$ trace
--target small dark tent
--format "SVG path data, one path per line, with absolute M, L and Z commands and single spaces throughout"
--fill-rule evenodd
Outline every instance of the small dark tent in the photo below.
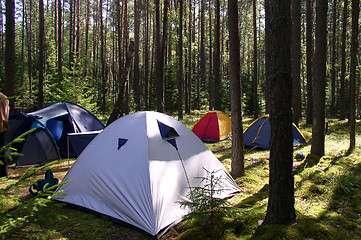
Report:
M 20 113 L 15 114 L 10 114 L 9 119 L 9 124 L 10 128 L 5 134 L 5 144 L 8 144 L 22 134 L 32 129 L 35 129 L 25 137 L 25 141 L 18 143 L 14 143 L 13 147 L 18 150 L 16 151 L 22 154 L 21 156 L 15 157 L 17 167 L 18 166 L 30 165 L 39 164 L 44 164 L 56 160 L 60 159 L 57 145 L 48 129 L 39 121 L 37 117 Z M 7 153 L 9 154 L 12 150 L 8 150 Z
M 262 116 L 249 125 L 247 129 L 243 132 L 244 145 L 248 147 L 253 147 L 261 149 L 269 150 L 270 148 L 270 128 L 269 117 L 267 116 Z M 299 129 L 294 123 L 293 125 L 293 146 L 297 146 L 299 145 L 306 144 L 307 143 L 304 136 L 303 135 Z
M 86 109 L 76 104 L 68 102 L 54 102 L 28 114 L 40 117 L 39 121 L 42 122 L 45 127 L 49 129 L 59 148 L 60 154 L 63 156 L 68 156 L 69 153 L 71 157 L 77 156 L 76 152 L 78 152 L 71 144 L 68 150 L 68 143 L 67 139 L 69 133 L 76 133 L 95 132 L 104 129 L 104 124 L 94 115 Z

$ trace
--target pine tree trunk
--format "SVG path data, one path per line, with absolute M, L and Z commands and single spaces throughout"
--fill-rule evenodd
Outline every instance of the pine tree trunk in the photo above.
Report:
M 328 4 L 327 0 L 316 0 L 316 17 L 315 40 L 315 54 L 313 64 L 313 79 L 314 77 L 313 86 L 313 99 L 314 103 L 313 108 L 314 112 L 313 117 L 312 134 L 311 149 L 311 153 L 320 157 L 324 156 L 325 130 L 325 110 L 326 78 L 326 64 L 327 42 L 327 12 Z
M 345 51 L 346 47 L 346 36 L 347 28 L 348 8 L 348 0 L 345 0 L 344 3 L 343 17 L 342 26 L 341 47 L 341 63 L 340 84 L 340 94 L 339 92 L 340 101 L 339 99 L 340 105 L 340 120 L 344 120 L 346 115 L 346 107 L 345 88 L 346 62 L 346 55 Z
M 177 76 L 178 80 L 178 119 L 183 119 L 183 0 L 179 0 L 179 27 L 178 32 L 179 36 L 178 43 L 178 72 Z
M 5 39 L 6 43 L 5 48 L 5 71 L 4 90 L 5 96 L 10 97 L 15 96 L 15 4 L 14 0 L 6 0 L 6 20 Z M 10 112 L 14 112 L 14 99 L 9 99 Z
M 355 114 L 356 110 L 356 71 L 358 47 L 358 40 L 357 42 L 358 36 L 359 15 L 360 5 L 359 7 L 360 0 L 352 0 L 352 24 L 351 43 L 350 58 L 351 56 L 350 63 L 350 89 L 351 93 L 350 100 L 350 143 L 349 150 L 353 150 L 356 145 L 355 126 L 356 128 L 356 118 Z
M 291 107 L 292 95 L 291 59 L 291 18 L 290 1 L 286 0 L 271 0 L 270 5 L 270 49 L 272 49 L 270 56 L 270 78 L 271 82 L 270 97 L 271 104 L 270 113 L 271 137 L 270 142 L 270 162 L 269 185 L 269 195 L 267 213 L 263 225 L 276 224 L 287 225 L 295 222 L 296 218 L 294 204 L 294 179 L 292 174 L 293 156 L 292 117 Z
M 334 0 L 333 4 L 332 15 L 332 28 L 331 57 L 331 71 L 330 69 L 331 74 L 330 79 L 331 77 L 331 94 L 330 113 L 332 117 L 336 117 L 336 105 L 335 107 L 336 101 L 336 95 L 335 97 L 336 91 L 336 68 L 335 64 L 336 60 L 336 28 L 337 14 L 336 16 L 337 10 L 337 4 L 338 0 Z
M 252 89 L 253 95 L 253 117 L 254 119 L 258 118 L 259 114 L 258 95 L 258 65 L 257 61 L 258 59 L 257 54 L 258 56 L 257 39 L 257 13 L 257 9 L 256 5 L 257 1 L 253 0 L 253 86 L 252 84 L 253 91 Z
M 231 105 L 232 133 L 232 151 L 231 174 L 234 178 L 244 175 L 244 162 L 243 139 L 242 114 L 241 100 L 240 71 L 240 47 L 238 29 L 238 7 L 237 0 L 228 0 L 228 14 L 229 36 L 229 46 L 230 60 L 229 64 L 230 72 L 230 83 Z
M 314 50 L 313 49 L 313 0 L 307 0 L 306 5 L 306 25 L 307 23 L 306 31 L 306 58 L 307 80 L 307 96 L 306 117 L 306 123 L 308 124 L 312 124 L 313 120 L 313 86 L 313 76 L 312 72 L 313 62 L 312 64 Z
M 300 37 L 301 33 L 301 0 L 292 0 L 292 39 L 291 54 L 292 68 L 293 90 L 293 97 L 292 101 L 293 115 L 293 121 L 298 127 L 301 117 L 301 90 L 300 67 L 300 61 L 301 41 Z
M 214 86 L 213 90 L 214 108 L 217 110 L 221 110 L 221 99 L 220 90 L 221 86 L 220 71 L 220 0 L 215 0 L 216 4 L 215 11 L 215 21 L 214 38 L 214 42 L 213 67 L 213 76 Z
M 39 75 L 38 96 L 38 102 L 37 106 L 41 108 L 44 104 L 44 91 L 43 93 L 44 77 L 45 57 L 45 26 L 44 11 L 44 7 L 43 0 L 39 0 Z
M 134 42 L 135 46 L 134 61 L 134 79 L 133 83 L 134 91 L 134 98 L 136 106 L 136 111 L 140 111 L 141 107 L 140 98 L 140 80 L 139 59 L 139 50 L 140 52 L 139 45 L 139 37 L 140 29 L 139 31 L 140 25 L 140 8 L 141 4 L 140 0 L 134 0 L 134 15 L 135 13 L 134 20 Z

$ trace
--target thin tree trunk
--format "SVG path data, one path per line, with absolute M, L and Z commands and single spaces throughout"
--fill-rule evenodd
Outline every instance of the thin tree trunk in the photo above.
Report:
M 325 130 L 325 105 L 326 71 L 327 34 L 327 11 L 328 5 L 327 0 L 316 0 L 316 18 L 315 41 L 315 55 L 313 63 L 313 75 L 314 79 L 313 84 L 313 99 L 314 103 L 313 107 L 314 111 L 313 118 L 312 134 L 311 149 L 311 153 L 320 157 L 324 156 Z
M 350 89 L 351 93 L 350 100 L 350 143 L 349 150 L 351 151 L 355 148 L 356 144 L 356 135 L 355 137 L 356 132 L 355 127 L 356 129 L 356 118 L 355 114 L 356 110 L 356 68 L 357 62 L 358 44 L 358 40 L 357 42 L 358 36 L 359 15 L 360 5 L 359 7 L 360 0 L 352 0 L 352 24 L 351 43 L 350 58 L 351 56 L 350 63 Z
M 15 96 L 15 4 L 14 0 L 6 0 L 6 20 L 5 39 L 6 43 L 5 48 L 5 71 L 4 92 L 6 96 L 9 97 Z M 9 99 L 10 112 L 14 112 L 14 99 Z
M 44 77 L 45 57 L 45 26 L 44 11 L 44 7 L 43 0 L 39 0 L 39 75 L 38 96 L 38 102 L 37 106 L 40 107 L 44 105 L 44 91 L 43 93 Z
M 62 22 L 62 4 L 61 0 L 58 0 L 58 47 L 58 83 L 61 83 L 63 79 L 62 66 L 63 65 L 62 60 Z
M 259 113 L 258 96 L 258 80 L 257 51 L 258 53 L 257 44 L 257 22 L 256 24 L 257 16 L 257 8 L 256 6 L 257 0 L 253 0 L 253 82 L 252 80 L 253 84 L 252 83 L 253 91 L 252 89 L 253 95 L 253 115 L 254 119 L 258 118 Z
M 229 36 L 229 48 L 230 60 L 229 64 L 230 72 L 230 83 L 231 105 L 232 133 L 232 151 L 231 174 L 234 178 L 244 175 L 244 159 L 243 138 L 242 115 L 241 96 L 240 73 L 240 49 L 238 23 L 238 0 L 228 0 L 228 14 Z
M 343 16 L 342 27 L 341 48 L 341 63 L 340 84 L 340 92 L 339 94 L 340 100 L 339 99 L 340 104 L 340 120 L 344 120 L 346 115 L 346 107 L 345 88 L 346 62 L 346 55 L 345 51 L 346 47 L 346 34 L 347 28 L 348 8 L 348 0 L 344 0 L 344 5 Z
M 177 74 L 178 82 L 178 119 L 183 119 L 183 0 L 179 0 L 179 18 L 180 16 L 179 23 L 179 28 L 178 51 L 178 76 Z
M 221 99 L 220 90 L 221 86 L 220 71 L 220 0 L 215 0 L 216 4 L 215 11 L 215 22 L 214 45 L 213 64 L 214 62 L 213 71 L 214 91 L 213 95 L 214 103 L 214 108 L 217 110 L 221 110 L 221 104 L 222 106 Z
M 266 113 L 270 113 L 270 95 L 269 91 L 270 87 L 270 38 L 269 40 L 270 32 L 270 24 L 269 19 L 270 9 L 270 0 L 265 0 L 265 48 L 265 68 L 266 88 L 265 92 L 266 108 Z
M 123 106 L 123 102 L 126 98 L 125 94 L 126 94 L 127 89 L 126 88 L 129 83 L 129 79 L 130 71 L 134 56 L 134 50 L 135 52 L 134 46 L 134 42 L 130 42 L 128 50 L 126 56 L 125 67 L 123 71 L 122 70 L 121 81 L 123 83 L 120 87 L 120 91 L 118 95 L 117 100 L 114 106 L 114 108 L 108 120 L 106 125 L 108 126 L 113 122 L 119 118 L 121 114 L 121 107 Z
M 150 109 L 149 82 L 149 35 L 149 24 L 150 26 L 149 19 L 149 2 L 147 1 L 145 1 L 146 7 L 146 13 L 145 28 L 144 39 L 145 37 L 144 44 L 144 87 L 145 105 L 145 109 L 148 110 Z
M 140 80 L 139 59 L 139 37 L 140 29 L 139 31 L 140 25 L 140 12 L 141 1 L 139 0 L 134 0 L 134 14 L 135 12 L 134 21 L 134 28 L 135 26 L 134 33 L 134 42 L 135 46 L 134 61 L 134 79 L 133 83 L 134 93 L 134 98 L 136 106 L 136 111 L 140 111 L 141 107 L 140 98 Z
M 336 16 L 337 10 L 337 4 L 338 0 L 334 0 L 333 3 L 333 7 L 332 12 L 333 10 L 332 17 L 332 35 L 331 54 L 331 71 L 330 69 L 331 75 L 331 96 L 330 113 L 332 117 L 335 117 L 336 113 L 336 105 L 335 107 L 336 98 L 335 94 L 336 90 L 336 68 L 335 64 L 336 60 L 336 28 L 337 14 Z
M 300 40 L 301 30 L 301 19 L 300 21 L 301 13 L 301 0 L 292 0 L 292 41 L 291 54 L 292 68 L 293 90 L 292 106 L 293 108 L 293 121 L 298 127 L 301 116 L 301 89 L 300 68 L 300 58 L 301 44 Z
M 307 80 L 307 96 L 306 117 L 306 123 L 308 124 L 312 124 L 313 120 L 313 76 L 312 72 L 313 64 L 312 62 L 313 58 L 313 7 L 313 0 L 307 0 L 306 5 L 306 25 L 307 23 L 306 32 L 306 58 Z
M 212 34 L 213 30 L 212 23 L 212 10 L 211 6 L 212 0 L 209 0 L 209 42 L 209 83 L 208 81 L 209 89 L 209 110 L 212 110 L 214 107 L 213 94 L 214 84 L 213 70 L 212 72 L 213 66 L 213 52 L 212 47 L 213 49 Z

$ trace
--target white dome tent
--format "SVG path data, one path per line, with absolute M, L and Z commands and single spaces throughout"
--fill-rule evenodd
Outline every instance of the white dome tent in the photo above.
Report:
M 107 127 L 86 147 L 65 177 L 63 181 L 69 181 L 56 190 L 65 192 L 65 196 L 56 195 L 56 198 L 60 201 L 80 206 L 111 217 L 132 225 L 154 236 L 160 236 L 162 231 L 177 223 L 188 213 L 189 209 L 181 206 L 179 202 L 184 201 L 189 201 L 188 194 L 192 187 L 203 186 L 200 178 L 207 177 L 207 171 L 214 171 L 222 180 L 222 190 L 217 197 L 222 198 L 230 197 L 240 191 L 237 185 L 221 163 L 196 135 L 181 123 L 171 117 L 164 114 L 153 112 L 137 112 L 118 119 Z

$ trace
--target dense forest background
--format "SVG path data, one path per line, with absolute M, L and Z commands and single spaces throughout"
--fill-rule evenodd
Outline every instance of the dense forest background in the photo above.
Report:
M 112 111 L 119 95 L 121 99 L 122 114 L 137 110 L 156 110 L 160 111 L 188 113 L 193 109 L 213 109 L 230 110 L 229 75 L 229 43 L 227 21 L 227 1 L 221 0 L 160 0 L 148 1 L 136 0 L 132 1 L 124 0 L 23 0 L 14 2 L 15 37 L 13 45 L 15 46 L 15 74 L 13 87 L 7 88 L 10 83 L 5 84 L 5 54 L 6 2 L 2 0 L 0 20 L 0 74 L 1 88 L 8 96 L 17 95 L 13 111 L 24 111 L 36 108 L 53 101 L 69 101 L 77 103 L 93 111 L 108 113 Z M 265 12 L 264 1 L 250 0 L 238 0 L 242 97 L 244 114 L 256 117 L 267 112 L 266 56 L 265 39 Z M 348 1 L 328 0 L 327 26 L 326 116 L 344 118 L 348 116 L 350 61 L 351 19 L 351 5 Z M 302 1 L 296 0 L 292 9 L 293 49 L 293 77 L 297 82 L 293 90 L 298 99 L 294 101 L 295 114 L 301 117 L 312 113 L 312 63 L 315 17 L 315 5 L 312 0 Z M 361 103 L 359 74 L 360 70 L 360 58 L 358 54 L 356 61 L 357 116 L 361 115 Z

